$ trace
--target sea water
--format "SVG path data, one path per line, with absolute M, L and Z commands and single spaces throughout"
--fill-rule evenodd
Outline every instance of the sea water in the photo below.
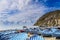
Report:
M 5 35 L 1 36 L 3 35 L 0 36 L 0 40 L 27 40 L 28 36 L 28 34 L 26 33 L 16 33 L 12 34 Z M 44 40 L 44 38 L 38 35 L 33 35 L 33 36 L 28 39 L 30 40 Z

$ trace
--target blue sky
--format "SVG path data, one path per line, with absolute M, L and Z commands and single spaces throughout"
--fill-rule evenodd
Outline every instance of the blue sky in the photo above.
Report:
M 14 27 L 27 26 L 33 26 L 34 23 L 43 15 L 48 12 L 56 10 L 60 10 L 60 0 L 17 0 L 19 1 L 15 0 L 0 0 L 0 29 L 3 28 L 8 27 L 12 27 L 10 28 Z
M 60 5 L 60 0 L 50 0 L 46 2 L 46 6 L 51 7 L 59 7 Z

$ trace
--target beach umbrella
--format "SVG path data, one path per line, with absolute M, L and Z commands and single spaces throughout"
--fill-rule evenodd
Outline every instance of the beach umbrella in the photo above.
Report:
M 26 40 L 28 36 L 27 33 L 19 33 L 15 35 L 13 35 L 15 36 L 9 39 L 10 40 Z
M 53 34 L 54 37 L 60 37 L 60 29 L 58 30 L 56 30 Z
M 31 38 L 30 36 L 30 40 L 43 40 L 45 39 L 41 36 L 35 34 L 35 36 L 34 34 Z
M 51 30 L 53 33 L 59 29 L 56 28 L 51 28 Z
M 45 29 L 40 33 L 44 36 L 53 36 L 53 33 L 56 33 L 54 32 L 58 30 L 55 28 L 48 28 L 46 29 Z
M 52 36 L 52 35 L 53 31 L 52 33 L 51 29 L 45 29 L 40 33 L 44 36 Z

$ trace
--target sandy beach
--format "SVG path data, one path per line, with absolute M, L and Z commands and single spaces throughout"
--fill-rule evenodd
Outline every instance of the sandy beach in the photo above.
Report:
M 56 37 L 44 37 L 45 40 L 60 40 L 60 39 L 56 39 Z

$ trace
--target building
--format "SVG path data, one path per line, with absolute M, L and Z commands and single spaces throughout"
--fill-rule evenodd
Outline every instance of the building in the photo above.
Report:
M 49 12 L 45 14 L 37 20 L 37 22 L 33 25 L 35 26 L 39 26 L 44 27 L 45 26 L 50 27 L 48 26 L 52 27 L 53 25 L 53 27 L 58 26 L 60 26 L 60 10 L 54 10 L 56 11 Z

